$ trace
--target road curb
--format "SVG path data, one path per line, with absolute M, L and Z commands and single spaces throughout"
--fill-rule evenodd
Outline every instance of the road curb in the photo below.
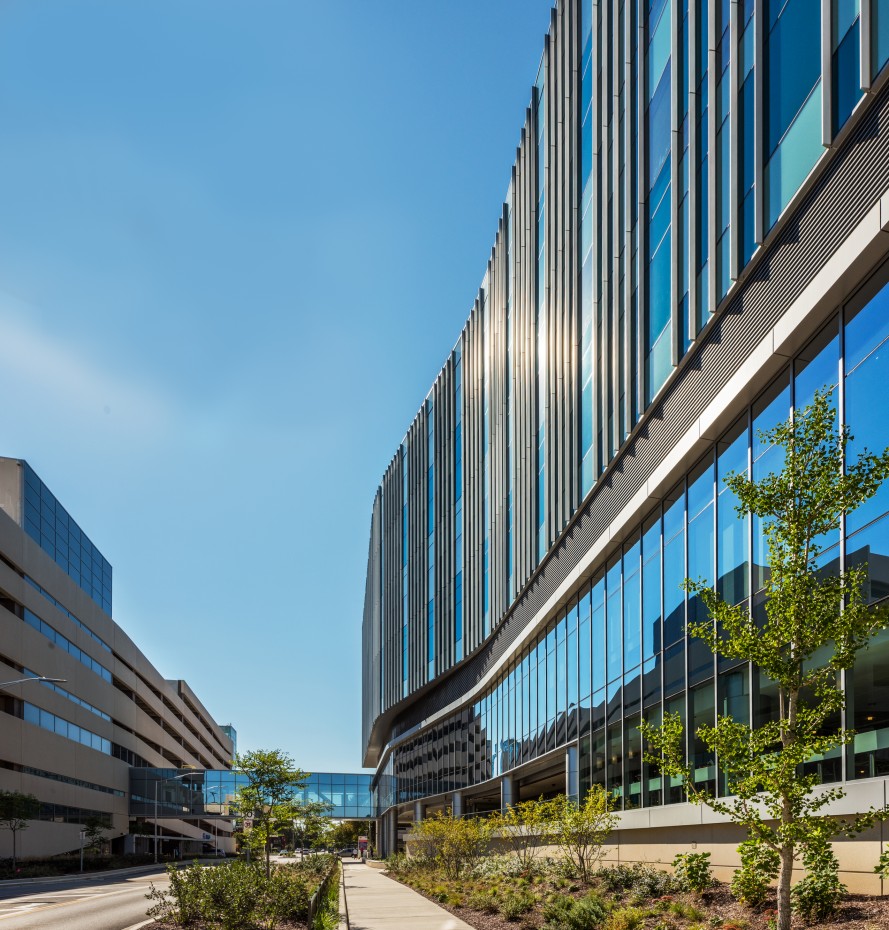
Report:
M 349 924 L 348 911 L 345 886 L 345 863 L 341 862 L 341 876 L 339 896 L 339 917 L 338 930 L 350 930 Z

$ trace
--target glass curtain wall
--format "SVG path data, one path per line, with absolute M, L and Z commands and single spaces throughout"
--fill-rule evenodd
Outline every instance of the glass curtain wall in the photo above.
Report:
M 889 446 L 889 422 L 873 414 L 873 400 L 889 380 L 889 288 L 872 286 L 835 316 L 761 396 L 743 413 L 590 582 L 512 661 L 489 691 L 455 717 L 394 749 L 399 802 L 477 784 L 579 739 L 582 791 L 601 783 L 617 796 L 621 810 L 683 801 L 682 787 L 643 761 L 638 726 L 641 717 L 659 723 L 664 712 L 679 712 L 687 724 L 687 750 L 697 784 L 722 795 L 727 789 L 715 758 L 692 732 L 702 723 L 714 723 L 717 712 L 759 724 L 777 712 L 773 686 L 748 664 L 713 656 L 702 642 L 686 636 L 686 621 L 706 619 L 699 599 L 685 594 L 680 585 L 687 576 L 715 586 L 724 598 L 761 614 L 767 561 L 762 526 L 736 513 L 736 499 L 724 482 L 729 473 L 752 474 L 755 480 L 782 467 L 780 452 L 758 436 L 809 402 L 816 388 L 831 388 L 842 419 L 853 428 L 852 453 Z M 847 756 L 812 760 L 824 782 L 889 775 L 889 634 L 878 634 L 846 677 L 846 724 L 857 732 Z M 846 518 L 843 533 L 825 541 L 824 568 L 867 564 L 867 596 L 873 603 L 889 596 L 889 487 L 883 487 L 873 500 Z M 479 751 L 467 754 L 465 766 L 442 769 L 437 765 L 444 734 L 462 727 Z
M 568 485 L 585 498 L 822 156 L 836 158 L 823 139 L 839 133 L 863 98 L 862 84 L 872 82 L 889 59 L 889 0 L 580 0 L 576 95 L 563 119 L 547 113 L 547 99 L 560 99 L 563 73 L 555 66 L 547 72 L 551 51 L 563 40 L 555 33 L 538 71 L 531 100 L 529 135 L 522 145 L 503 218 L 506 232 L 495 246 L 493 268 L 503 269 L 506 286 L 492 291 L 486 278 L 479 295 L 483 374 L 480 391 L 464 395 L 460 346 L 454 351 L 455 448 L 436 463 L 440 468 L 453 469 L 453 536 L 428 537 L 430 585 L 433 564 L 440 569 L 453 558 L 454 628 L 447 611 L 427 600 L 429 651 L 436 637 L 450 647 L 425 657 L 430 678 L 465 658 L 463 627 L 469 622 L 486 639 L 550 550 L 554 530 L 548 505 Z M 471 488 L 468 510 L 484 521 L 479 600 L 466 600 L 484 615 L 474 618 L 463 603 L 463 400 L 467 402 L 467 424 L 481 423 L 483 479 Z M 403 680 L 399 683 L 397 658 L 382 692 L 394 699 L 408 696 L 408 516 L 428 495 L 430 521 L 446 505 L 431 494 L 435 477 L 433 461 L 425 492 L 419 475 L 409 487 L 404 473 L 403 500 Z M 572 299 L 570 286 L 547 279 L 562 259 L 547 249 L 547 213 L 580 225 L 563 231 L 577 240 L 577 302 Z M 663 595 L 664 667 L 679 668 L 675 594 Z M 502 530 L 490 494 L 504 493 L 506 561 L 493 566 L 507 597 L 491 586 L 492 537 Z M 549 319 L 564 311 L 549 298 L 564 298 L 578 317 L 569 321 L 571 345 L 550 345 Z M 665 533 L 699 532 L 688 516 L 682 526 L 665 527 L 662 541 L 664 573 L 677 571 L 680 542 Z M 575 176 L 569 185 L 547 170 L 549 153 L 566 145 Z M 764 554 L 751 542 L 750 596 L 758 610 Z M 501 409 L 491 373 L 505 371 L 506 430 L 497 429 L 490 419 Z M 47 531 L 38 487 L 25 509 L 31 532 Z M 751 440 L 752 473 L 767 467 L 774 454 Z M 870 76 L 862 75 L 861 44 L 869 21 Z M 398 553 L 397 520 L 384 526 L 394 545 L 381 546 L 381 553 Z M 569 460 L 547 469 L 547 450 L 565 451 Z M 751 416 L 766 416 L 778 395 L 761 400 Z M 505 311 L 506 340 L 488 329 Z M 822 83 L 829 79 L 831 112 L 822 113 Z M 413 601 L 418 631 L 422 631 L 423 596 Z M 388 642 L 398 652 L 398 617 L 393 618 Z M 769 701 L 752 678 L 753 702 Z M 549 364 L 564 365 L 570 379 L 558 379 Z M 590 753 L 592 746 L 595 702 L 590 699 Z M 822 77 L 822 35 L 830 74 Z M 430 413 L 428 443 L 435 435 L 435 410 Z M 714 491 L 712 502 L 717 511 L 723 492 Z M 401 467 L 406 472 L 406 448 L 400 449 Z M 568 404 L 560 392 L 571 381 Z M 499 487 L 505 462 L 506 489 Z

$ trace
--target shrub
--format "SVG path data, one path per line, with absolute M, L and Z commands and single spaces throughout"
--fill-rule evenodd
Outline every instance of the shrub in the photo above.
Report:
M 404 853 L 396 853 L 391 855 L 385 860 L 387 868 L 390 872 L 400 874 L 406 872 L 410 867 L 411 859 Z
M 607 892 L 614 893 L 619 893 L 627 890 L 632 887 L 636 874 L 635 870 L 630 866 L 622 864 L 599 869 L 596 876 Z
M 424 858 L 434 861 L 442 867 L 449 878 L 457 879 L 466 871 L 471 871 L 485 853 L 492 831 L 491 824 L 482 818 L 464 817 L 455 817 L 448 811 L 438 813 L 415 824 L 413 830 L 416 846 Z
M 567 897 L 554 897 L 543 906 L 544 930 L 598 930 L 602 925 L 607 915 L 607 905 L 595 892 L 590 892 L 586 897 L 579 899 Z
M 641 899 L 649 899 L 660 898 L 677 889 L 678 882 L 668 872 L 643 864 L 631 865 L 619 864 L 600 869 L 595 875 L 606 890 L 613 894 L 618 894 L 626 891 Z
M 761 842 L 754 840 L 748 840 L 741 843 L 738 848 L 742 864 L 741 868 L 735 872 L 731 881 L 731 891 L 740 902 L 751 907 L 759 907 L 765 902 L 770 881 L 777 877 L 780 863 L 779 855 L 777 851 Z
M 492 830 L 497 831 L 512 851 L 512 856 L 520 866 L 527 868 L 533 865 L 538 853 L 538 843 L 546 833 L 549 804 L 541 798 L 537 800 L 526 800 L 510 806 L 504 812 L 494 814 L 491 818 Z
M 791 891 L 792 907 L 808 922 L 827 919 L 835 913 L 847 891 L 846 886 L 838 879 L 839 864 L 828 841 L 822 842 L 820 836 L 805 847 L 803 857 L 803 864 L 807 871 L 806 876 L 794 885 Z
M 608 916 L 604 926 L 604 930 L 638 930 L 644 926 L 645 918 L 644 912 L 638 908 L 632 907 L 628 907 L 613 911 Z
M 156 920 L 174 922 L 187 927 L 200 922 L 225 930 L 245 930 L 273 926 L 282 921 L 303 921 L 307 917 L 310 897 L 333 865 L 332 857 L 323 857 L 323 861 L 306 866 L 290 865 L 274 867 L 268 878 L 257 863 L 234 862 L 226 865 L 205 867 L 195 863 L 181 871 L 172 864 L 168 865 L 169 889 L 162 891 L 152 886 L 147 898 L 154 902 L 147 915 Z
M 889 880 L 889 850 L 885 850 L 881 855 L 873 871 L 883 880 Z
M 534 906 L 537 900 L 535 895 L 527 892 L 509 892 L 502 900 L 499 908 L 499 912 L 507 921 L 514 921 L 519 919 L 523 915 L 529 912 Z
M 713 879 L 710 868 L 710 853 L 682 853 L 677 855 L 672 862 L 678 882 L 685 888 L 700 894 L 713 884 Z
M 560 848 L 567 864 L 585 882 L 589 880 L 591 869 L 603 854 L 602 849 L 618 819 L 614 811 L 617 799 L 601 785 L 593 785 L 582 802 L 578 804 L 564 795 L 560 795 L 547 802 L 542 802 L 545 808 L 540 815 L 546 826 L 545 830 L 546 840 Z
M 498 899 L 496 894 L 489 891 L 474 891 L 467 897 L 467 906 L 471 909 L 485 913 L 492 914 L 498 911 Z

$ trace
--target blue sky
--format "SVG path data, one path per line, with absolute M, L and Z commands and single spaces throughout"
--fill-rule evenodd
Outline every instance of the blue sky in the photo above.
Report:
M 549 21 L 549 0 L 453 0 L 449 3 L 270 0 L 8 0 L 0 6 L 0 387 L 0 454 L 26 458 L 114 566 L 114 617 L 167 678 L 185 677 L 218 721 L 236 725 L 240 748 L 284 748 L 308 770 L 355 770 L 360 764 L 360 630 L 371 505 L 381 475 L 462 327 L 482 278 Z

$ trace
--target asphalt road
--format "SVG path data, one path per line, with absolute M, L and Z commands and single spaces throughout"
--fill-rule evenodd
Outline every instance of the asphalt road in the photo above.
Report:
M 162 867 L 156 872 L 89 880 L 81 879 L 38 884 L 4 883 L 0 886 L 0 930 L 51 930 L 56 927 L 68 930 L 133 930 L 149 923 L 146 913 L 150 903 L 145 897 L 152 882 L 159 887 L 167 887 L 168 882 Z

